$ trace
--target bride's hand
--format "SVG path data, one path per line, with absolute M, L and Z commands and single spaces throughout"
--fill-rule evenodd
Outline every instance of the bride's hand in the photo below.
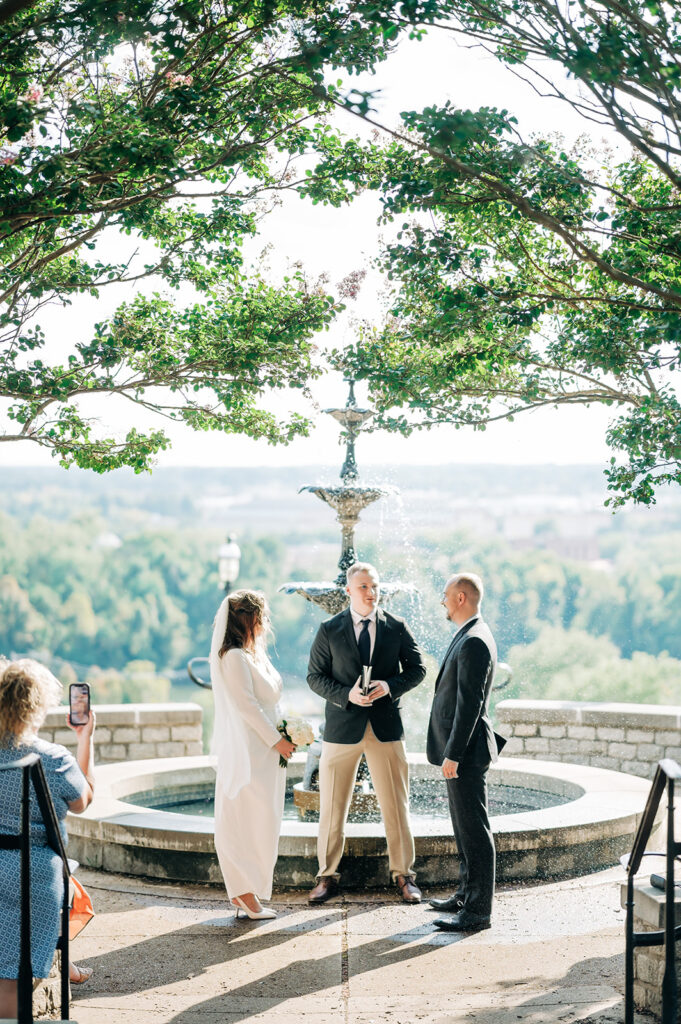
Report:
M 283 737 L 273 746 L 284 759 L 289 760 L 290 758 L 296 750 L 296 745 L 291 742 L 284 737 Z

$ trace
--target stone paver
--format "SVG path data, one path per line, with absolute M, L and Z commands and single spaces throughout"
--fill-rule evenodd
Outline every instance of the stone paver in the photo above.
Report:
M 622 1019 L 623 961 L 623 913 L 619 905 L 619 868 L 585 878 L 498 892 L 493 929 L 465 937 L 436 931 L 432 924 L 435 914 L 423 906 L 405 906 L 390 892 L 353 893 L 318 908 L 308 906 L 304 893 L 281 893 L 272 900 L 280 913 L 276 920 L 264 922 L 235 921 L 225 897 L 215 888 L 154 883 L 82 870 L 78 875 L 92 894 L 97 915 L 72 949 L 78 962 L 95 968 L 92 982 L 74 991 L 72 1018 L 80 1024 L 232 1024 L 245 1020 L 252 1024 L 443 1024 L 560 1024 L 614 1024 Z

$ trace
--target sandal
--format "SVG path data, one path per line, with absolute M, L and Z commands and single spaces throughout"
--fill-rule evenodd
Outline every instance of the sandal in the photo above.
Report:
M 83 984 L 90 980 L 93 973 L 93 968 L 85 967 L 80 967 L 74 964 L 73 969 L 78 972 L 78 976 L 69 978 L 71 984 Z

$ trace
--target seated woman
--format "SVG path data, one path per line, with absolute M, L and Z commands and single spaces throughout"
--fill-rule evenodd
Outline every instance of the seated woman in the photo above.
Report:
M 93 799 L 93 737 L 95 717 L 92 711 L 86 725 L 73 728 L 77 738 L 76 758 L 62 746 L 41 740 L 37 734 L 48 710 L 60 703 L 62 686 L 45 667 L 30 659 L 9 662 L 0 658 L 0 764 L 6 764 L 34 752 L 40 755 L 64 841 L 67 837 L 63 822 L 67 812 L 82 813 Z M 30 824 L 31 836 L 31 947 L 33 976 L 39 978 L 47 977 L 52 964 L 60 929 L 60 916 L 64 891 L 62 860 L 49 846 L 36 798 L 31 786 Z M 20 852 L 0 849 L 0 1018 L 16 1018 L 20 931 Z M 0 772 L 0 832 L 17 834 L 20 826 L 21 771 Z M 79 969 L 72 964 L 72 980 L 84 980 Z

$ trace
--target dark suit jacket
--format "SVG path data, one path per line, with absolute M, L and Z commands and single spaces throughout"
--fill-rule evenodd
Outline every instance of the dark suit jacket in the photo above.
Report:
M 436 681 L 427 739 L 427 756 L 430 763 L 441 765 L 445 758 L 467 765 L 484 766 L 497 759 L 497 745 L 488 713 L 489 698 L 497 662 L 496 644 L 489 628 L 480 617 L 476 617 L 455 634 L 442 664 Z
M 372 678 L 385 681 L 390 688 L 390 695 L 379 699 L 369 707 L 361 707 L 348 701 L 348 695 L 361 672 L 362 665 L 349 608 L 321 624 L 311 648 L 307 680 L 312 690 L 326 700 L 324 739 L 329 742 L 351 744 L 361 741 L 369 721 L 377 738 L 383 742 L 402 739 L 403 733 L 399 704 L 400 697 L 423 680 L 426 671 L 421 653 L 405 622 L 400 618 L 382 610 L 377 610 L 375 643 L 372 658 Z

